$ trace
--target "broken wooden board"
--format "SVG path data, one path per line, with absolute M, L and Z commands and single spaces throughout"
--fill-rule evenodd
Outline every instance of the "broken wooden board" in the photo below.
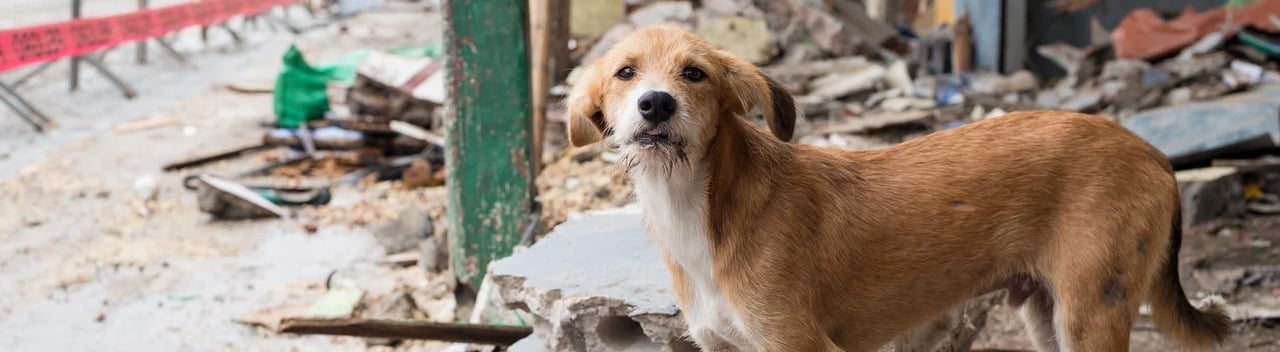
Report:
M 279 331 L 285 333 L 348 336 L 373 338 L 431 340 L 508 346 L 531 334 L 533 329 L 526 327 L 464 324 L 421 321 L 381 320 L 358 318 L 326 319 L 290 318 L 280 323 Z
M 891 126 L 905 124 L 922 122 L 935 114 L 930 110 L 914 110 L 901 112 L 879 113 L 869 114 L 854 118 L 850 118 L 848 121 L 825 126 L 817 127 L 812 131 L 812 134 L 852 133 L 860 133 Z

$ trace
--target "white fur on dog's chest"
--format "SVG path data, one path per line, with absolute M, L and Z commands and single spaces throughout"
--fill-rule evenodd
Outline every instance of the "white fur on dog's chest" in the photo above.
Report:
M 685 273 L 685 280 L 691 295 L 682 313 L 689 326 L 689 333 L 694 336 L 713 334 L 715 339 L 722 339 L 742 350 L 750 350 L 742 320 L 723 294 L 714 280 L 714 265 L 708 236 L 706 232 L 707 196 L 705 189 L 705 176 L 699 171 L 678 168 L 670 174 L 664 172 L 642 173 L 634 176 L 636 193 L 642 207 L 652 235 L 668 253 L 669 258 L 679 264 Z M 701 346 L 705 349 L 711 346 Z

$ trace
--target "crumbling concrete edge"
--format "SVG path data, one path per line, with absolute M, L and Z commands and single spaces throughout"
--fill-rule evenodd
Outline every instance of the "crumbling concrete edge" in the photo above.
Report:
M 686 326 L 677 309 L 668 312 L 643 310 L 621 299 L 594 295 L 584 295 L 573 297 L 564 297 L 559 289 L 542 290 L 525 285 L 526 278 L 514 276 L 496 275 L 491 278 L 507 308 L 525 310 L 535 315 L 534 334 L 546 347 L 556 351 L 589 351 L 616 350 L 625 345 L 643 344 L 660 351 L 682 350 L 692 346 L 685 337 Z

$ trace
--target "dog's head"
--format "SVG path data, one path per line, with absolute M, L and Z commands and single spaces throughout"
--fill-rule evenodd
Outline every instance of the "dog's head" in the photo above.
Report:
M 716 134 L 721 118 L 739 118 L 757 107 L 761 108 L 769 127 L 777 138 L 788 142 L 792 135 L 796 113 L 793 99 L 785 88 L 763 74 L 757 67 L 730 54 L 716 49 L 694 34 L 676 27 L 650 27 L 633 33 L 615 46 L 604 56 L 589 66 L 573 88 L 567 100 L 569 141 L 576 147 L 602 141 L 619 149 L 623 156 L 639 163 L 654 162 L 670 162 L 704 150 Z

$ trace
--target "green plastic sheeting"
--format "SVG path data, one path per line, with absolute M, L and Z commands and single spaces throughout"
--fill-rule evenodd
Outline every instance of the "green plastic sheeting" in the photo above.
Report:
M 277 78 L 274 91 L 273 102 L 276 115 L 276 122 L 279 127 L 294 128 L 306 121 L 320 119 L 329 108 L 328 96 L 326 90 L 327 83 L 333 80 L 347 84 L 353 83 L 356 73 L 356 67 L 373 51 L 365 49 L 352 52 L 333 61 L 322 64 L 309 64 L 295 46 L 290 46 L 283 56 L 284 66 Z M 440 57 L 438 47 L 433 45 L 424 47 L 407 47 L 387 51 L 395 55 L 417 57 Z

